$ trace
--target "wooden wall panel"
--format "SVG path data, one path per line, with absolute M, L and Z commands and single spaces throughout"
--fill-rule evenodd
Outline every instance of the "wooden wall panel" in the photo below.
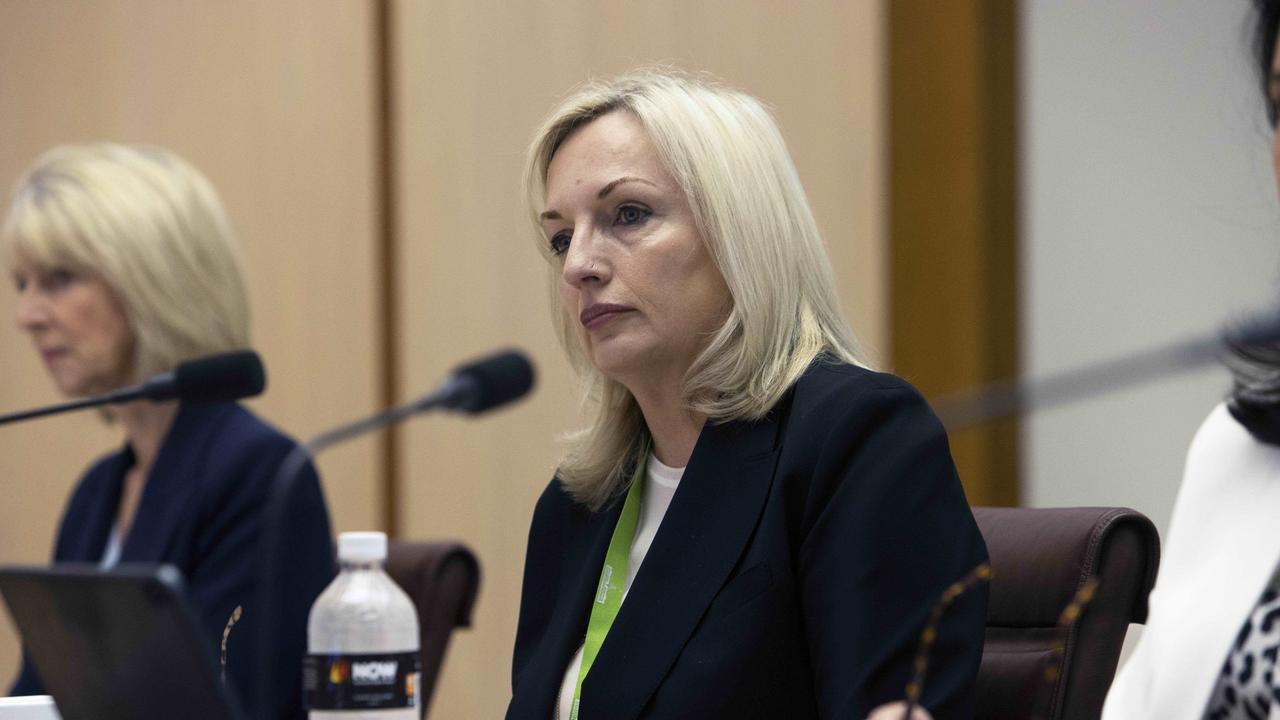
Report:
M 404 400 L 427 388 L 458 360 L 509 342 L 530 349 L 541 370 L 539 393 L 527 404 L 482 422 L 431 417 L 407 428 L 392 459 L 373 440 L 336 451 L 321 463 L 338 530 L 379 526 L 385 505 L 394 508 L 404 537 L 461 537 L 479 551 L 486 576 L 473 631 L 458 634 L 436 701 L 438 717 L 491 717 L 504 708 L 524 543 L 532 506 L 556 462 L 555 436 L 577 421 L 574 387 L 550 333 L 544 274 L 519 207 L 518 172 L 530 131 L 557 98 L 583 79 L 657 61 L 707 71 L 773 104 L 828 240 L 847 313 L 874 360 L 886 357 L 888 330 L 883 174 L 882 11 L 876 0 L 814 2 L 787 8 L 761 0 L 611 4 L 541 0 L 525 3 L 390 0 L 392 126 L 393 202 L 379 195 L 375 2 L 62 1 L 16 0 L 0 5 L 0 181 L 6 184 L 45 147 L 60 142 L 107 139 L 168 145 L 204 169 L 224 196 L 245 248 L 258 342 L 273 375 L 271 393 L 255 406 L 299 437 L 377 406 L 390 386 Z M 73 481 L 90 459 L 118 443 L 117 435 L 90 415 L 44 421 L 0 434 L 0 561 L 38 561 L 46 557 L 58 512 Z M 0 409 L 56 399 L 28 346 L 6 319 L 0 334 Z M 379 208 L 394 208 L 394 255 L 384 269 L 378 261 Z M 0 679 L 11 674 L 14 644 L 7 625 L 0 622 Z M 389 459 L 400 468 L 396 498 L 379 497 L 380 478 Z M 0 316 L 12 316 L 12 294 L 0 292 Z M 397 319 L 388 339 L 378 329 L 387 317 Z M 396 275 L 387 295 L 383 269 Z
M 222 193 L 243 248 L 252 302 L 254 338 L 271 375 L 267 395 L 252 406 L 298 437 L 378 406 L 375 282 L 373 38 L 371 4 L 356 2 L 213 0 L 73 2 L 69 0 L 9 0 L 0 5 L 0 181 L 6 201 L 12 181 L 43 149 L 56 143 L 107 140 L 160 144 L 177 151 L 203 170 Z M 48 557 L 58 516 L 75 479 L 95 457 L 119 445 L 119 435 L 88 413 L 0 429 L 0 562 L 42 562 Z M 337 529 L 365 529 L 379 526 L 377 483 L 383 464 L 371 440 L 327 454 L 320 465 Z M 58 399 L 29 344 L 13 327 L 13 292 L 0 288 L 0 408 L 15 409 Z M 16 643 L 8 619 L 0 620 L 0 687 L 7 687 L 17 664 Z
M 394 1 L 397 176 L 398 385 L 403 400 L 427 389 L 459 359 L 512 343 L 530 350 L 539 367 L 539 385 L 533 399 L 490 419 L 467 420 L 437 417 L 417 421 L 405 430 L 398 458 L 403 536 L 462 538 L 477 551 L 485 574 L 472 630 L 456 634 L 432 713 L 447 718 L 500 717 L 510 694 L 510 662 L 526 536 L 533 505 L 552 473 L 557 455 L 554 437 L 577 422 L 577 395 L 550 328 L 545 273 L 520 206 L 519 174 L 527 141 L 537 122 L 571 87 L 588 78 L 660 61 L 709 72 L 772 103 L 788 140 L 837 267 L 845 307 L 866 344 L 875 351 L 886 346 L 885 251 L 882 227 L 882 22 L 879 1 L 782 3 L 760 0 L 660 0 L 644 3 L 602 3 L 583 0 L 543 0 L 515 3 L 492 0 Z
M 889 190 L 890 196 L 892 356 L 895 370 L 932 398 L 1018 375 L 1016 2 L 1012 0 L 966 0 L 948 3 L 903 0 L 889 3 Z M 1015 418 L 951 433 L 952 452 L 971 503 L 977 505 L 1017 505 L 1018 499 L 1019 424 Z

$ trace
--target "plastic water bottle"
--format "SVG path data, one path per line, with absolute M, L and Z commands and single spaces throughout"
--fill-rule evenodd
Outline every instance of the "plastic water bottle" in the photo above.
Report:
M 304 685 L 310 720 L 418 720 L 420 702 L 419 627 L 415 608 L 410 599 L 383 570 L 388 548 L 386 534 L 379 532 L 350 532 L 339 535 L 338 551 L 340 572 L 311 607 L 308 629 L 308 653 L 304 666 Z

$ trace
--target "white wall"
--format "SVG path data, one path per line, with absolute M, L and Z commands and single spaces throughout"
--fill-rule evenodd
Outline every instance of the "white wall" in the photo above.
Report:
M 1026 0 L 1022 12 L 1022 353 L 1024 373 L 1032 377 L 1153 346 L 1214 326 L 1273 295 L 1280 272 L 1280 211 L 1270 164 L 1269 135 L 1248 55 L 1247 1 Z M 1164 536 L 1180 477 L 1185 449 L 1201 420 L 1230 387 L 1226 371 L 1211 368 L 1039 414 L 1024 422 L 1023 498 L 1028 506 L 1124 505 L 1150 515 Z

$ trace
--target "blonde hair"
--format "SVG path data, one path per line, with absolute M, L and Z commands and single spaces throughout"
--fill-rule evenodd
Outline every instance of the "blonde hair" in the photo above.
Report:
M 56 147 L 43 154 L 19 180 L 0 234 L 6 261 L 11 264 L 16 254 L 45 267 L 61 267 L 102 280 L 122 305 L 135 342 L 129 375 L 134 382 L 174 368 L 179 362 L 203 355 L 246 348 L 249 344 L 248 302 L 230 224 L 219 198 L 209 181 L 186 161 L 161 148 L 99 143 Z
M 645 127 L 659 155 L 686 195 L 702 237 L 734 301 L 728 317 L 688 369 L 682 390 L 687 405 L 713 422 L 761 419 L 822 352 L 844 362 L 860 363 L 855 341 L 839 306 L 834 275 L 803 188 L 774 118 L 756 98 L 711 82 L 668 71 L 646 70 L 584 85 L 556 108 L 537 132 L 529 151 L 525 172 L 526 199 L 535 227 L 545 204 L 547 173 L 556 151 L 575 130 L 610 112 L 630 112 Z M 626 387 L 605 377 L 591 365 L 568 314 L 560 306 L 553 289 L 553 316 L 560 341 L 596 407 L 587 427 L 566 436 L 567 449 L 558 470 L 561 481 L 576 500 L 598 511 L 623 491 L 650 438 L 638 405 Z M 538 244 L 549 263 L 553 288 L 561 268 L 538 229 Z

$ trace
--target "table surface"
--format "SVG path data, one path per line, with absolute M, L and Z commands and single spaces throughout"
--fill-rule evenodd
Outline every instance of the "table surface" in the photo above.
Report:
M 0 720 L 62 720 L 50 695 L 37 695 L 35 696 L 0 697 Z

